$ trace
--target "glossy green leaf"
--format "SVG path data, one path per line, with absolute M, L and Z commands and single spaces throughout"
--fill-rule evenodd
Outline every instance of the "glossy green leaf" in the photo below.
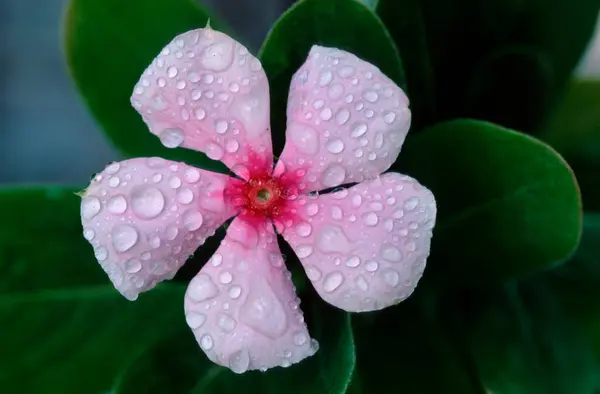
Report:
M 182 309 L 184 287 L 163 286 L 143 295 L 134 303 L 127 301 L 111 285 L 75 289 L 40 291 L 28 294 L 8 294 L 0 296 L 0 319 L 3 323 L 0 327 L 0 384 L 3 392 L 29 394 L 59 393 L 64 394 L 107 393 L 122 369 L 147 347 L 161 337 L 172 333 L 175 322 L 184 320 Z M 61 270 L 58 260 L 56 269 Z M 63 274 L 70 275 L 67 269 Z
M 395 41 L 405 62 L 408 90 L 413 103 L 416 127 L 458 117 L 471 117 L 494 121 L 504 126 L 530 132 L 536 131 L 553 103 L 557 100 L 579 60 L 594 30 L 600 5 L 600 0 L 582 0 L 578 1 L 552 0 L 380 0 L 377 10 Z M 525 98 L 530 98 L 526 105 L 534 111 L 525 111 L 517 105 Z M 515 47 L 528 50 L 532 57 L 528 59 L 525 53 L 511 53 Z
M 271 91 L 271 117 L 275 152 L 280 152 L 283 147 L 284 140 L 286 107 L 290 82 L 293 75 L 305 61 L 310 49 L 314 45 L 334 47 L 348 51 L 380 68 L 382 72 L 401 86 L 405 85 L 402 66 L 398 52 L 387 31 L 379 19 L 367 6 L 354 0 L 302 0 L 293 5 L 273 26 L 260 52 L 260 59 L 269 79 Z
M 93 257 L 92 248 L 83 237 L 79 211 L 80 199 L 73 188 L 43 187 L 0 188 L 0 205 L 5 208 L 0 211 L 0 251 L 0 295 L 16 293 L 57 289 L 65 290 L 69 288 L 92 285 L 107 284 L 108 279 Z
M 598 301 L 600 297 L 600 242 L 600 213 L 586 213 L 584 216 L 582 240 L 576 253 L 570 261 L 558 269 L 554 270 L 547 275 L 553 290 L 565 308 L 569 316 L 578 326 L 581 334 L 587 339 L 589 346 L 593 351 L 598 363 L 598 369 L 600 373 L 600 305 Z
M 314 293 L 303 297 L 302 308 L 305 314 L 311 336 L 319 341 L 320 347 L 315 355 L 287 368 L 275 368 L 265 372 L 253 371 L 238 375 L 225 368 L 211 363 L 202 352 L 186 326 L 185 333 L 173 338 L 174 343 L 164 342 L 144 353 L 124 374 L 116 390 L 116 394 L 151 394 L 168 392 L 174 394 L 226 394 L 234 392 L 241 394 L 249 393 L 274 394 L 296 394 L 314 393 L 341 394 L 345 392 L 354 368 L 355 360 L 354 346 L 349 315 L 326 304 Z
M 428 260 L 428 274 L 449 285 L 465 281 L 479 283 L 486 280 L 525 275 L 564 262 L 578 246 L 581 230 L 581 206 L 577 184 L 571 171 L 562 158 L 548 146 L 532 137 L 485 122 L 469 120 L 460 120 L 439 124 L 407 139 L 396 166 L 398 171 L 413 176 L 434 193 L 438 206 L 437 222 L 433 232 L 431 255 Z
M 121 152 L 129 157 L 146 156 L 159 156 L 192 164 L 208 169 L 224 170 L 224 166 L 209 159 L 202 153 L 180 149 L 170 150 L 162 146 L 158 138 L 150 133 L 139 115 L 131 105 L 129 100 L 135 84 L 143 72 L 164 46 L 177 35 L 192 29 L 205 27 L 209 18 L 209 13 L 194 0 L 71 0 L 67 10 L 65 25 L 65 42 L 67 59 L 71 74 L 85 102 L 110 139 Z M 211 18 L 211 26 L 222 31 L 222 25 Z
M 369 313 L 353 314 L 352 321 L 354 330 L 357 356 L 357 365 L 349 393 L 354 394 L 394 394 L 398 393 L 409 394 L 435 393 L 458 394 L 479 394 L 477 383 L 472 377 L 460 349 L 456 347 L 450 332 L 443 326 L 436 299 L 429 290 L 419 286 L 414 294 L 407 300 L 396 306 L 380 311 Z
M 584 210 L 600 211 L 600 80 L 580 80 L 572 82 L 563 100 L 558 106 L 554 114 L 546 124 L 541 137 L 563 155 L 574 171 L 581 188 Z
M 538 278 L 521 284 L 512 283 L 501 287 L 489 287 L 484 290 L 466 291 L 449 302 L 448 311 L 453 316 L 455 330 L 461 333 L 463 346 L 467 348 L 479 380 L 484 392 L 512 394 L 547 394 L 594 393 L 596 388 L 595 361 L 589 348 L 544 280 Z

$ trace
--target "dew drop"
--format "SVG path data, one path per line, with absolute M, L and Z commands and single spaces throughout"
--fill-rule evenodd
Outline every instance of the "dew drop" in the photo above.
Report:
M 223 313 L 218 316 L 217 321 L 218 321 L 218 325 L 223 331 L 228 333 L 233 331 L 236 327 L 237 323 L 230 315 Z
M 410 211 L 413 211 L 419 205 L 419 201 L 420 202 L 418 197 L 412 197 L 407 200 L 406 200 L 404 204 L 404 208 Z
M 218 289 L 210 277 L 211 276 L 202 273 L 193 278 L 189 285 L 187 294 L 193 301 L 198 302 L 202 302 L 214 298 L 218 293 Z
M 357 256 L 350 256 L 345 262 L 345 264 L 346 266 L 354 268 L 359 266 L 361 261 L 359 257 Z
M 83 233 L 85 239 L 89 241 L 93 240 L 95 236 L 95 231 L 91 229 L 85 229 Z
M 228 129 L 228 122 L 225 120 L 217 120 L 215 124 L 215 132 L 218 134 L 225 134 Z
M 94 248 L 94 254 L 96 258 L 99 262 L 101 262 L 107 259 L 108 255 L 108 252 L 106 248 L 101 246 L 99 247 Z
M 402 257 L 402 254 L 400 250 L 395 246 L 391 244 L 385 244 L 381 246 L 380 253 L 382 258 L 391 262 L 397 262 L 401 261 Z
M 131 207 L 134 213 L 139 217 L 143 219 L 152 219 L 156 217 L 164 210 L 165 204 L 165 199 L 161 191 L 157 188 L 142 186 L 138 186 L 131 192 Z
M 232 274 L 227 271 L 223 271 L 219 276 L 219 281 L 223 284 L 230 284 L 233 279 Z
M 297 247 L 296 250 L 297 257 L 301 258 L 305 258 L 309 256 L 313 253 L 313 247 L 310 245 L 301 245 Z
M 89 220 L 96 216 L 100 212 L 101 206 L 101 202 L 97 197 L 93 196 L 88 196 L 90 197 L 86 197 L 82 200 L 81 207 L 81 215 L 84 219 Z
M 229 288 L 228 293 L 229 297 L 233 299 L 236 299 L 240 297 L 242 290 L 242 288 L 241 287 L 237 285 L 234 285 Z
M 200 173 L 197 169 L 193 168 L 189 168 L 185 171 L 184 176 L 185 180 L 189 183 L 196 183 L 200 178 Z
M 225 147 L 226 151 L 230 153 L 234 153 L 238 151 L 239 148 L 239 144 L 237 140 L 231 139 L 225 143 Z
M 202 120 L 205 118 L 206 114 L 205 110 L 203 108 L 199 107 L 197 107 L 194 111 L 194 116 L 195 116 L 197 120 Z
M 197 211 L 192 209 L 192 210 L 186 212 L 183 217 L 183 224 L 186 229 L 190 231 L 194 231 L 198 230 L 201 226 L 203 222 L 203 217 L 201 213 Z
M 356 286 L 361 290 L 364 291 L 368 291 L 369 287 L 368 283 L 365 278 L 361 275 L 355 279 Z
M 378 269 L 379 265 L 376 261 L 370 260 L 365 263 L 365 267 L 366 271 L 370 272 L 374 272 Z
M 177 194 L 177 201 L 182 204 L 188 204 L 192 202 L 194 197 L 193 193 L 189 188 L 185 187 L 179 190 Z
M 369 212 L 362 215 L 362 219 L 364 224 L 368 226 L 376 226 L 379 220 L 378 215 L 373 212 Z
M 200 344 L 203 349 L 208 350 L 212 349 L 212 348 L 214 344 L 213 338 L 208 334 L 206 334 L 201 337 Z
M 399 283 L 399 276 L 398 272 L 392 269 L 389 268 L 382 271 L 383 279 L 385 283 L 391 287 L 396 287 Z
M 355 125 L 351 132 L 351 137 L 356 138 L 357 138 L 363 135 L 367 132 L 367 125 L 363 123 L 358 123 L 360 124 Z
M 242 349 L 237 352 L 231 355 L 229 361 L 229 366 L 232 371 L 239 374 L 246 372 L 248 370 L 250 362 L 250 357 L 248 352 L 246 349 Z
M 322 178 L 322 184 L 326 187 L 334 187 L 339 185 L 343 183 L 345 179 L 346 173 L 345 168 L 339 165 L 335 164 L 329 166 L 324 172 Z
M 327 70 L 322 73 L 321 74 L 319 80 L 319 85 L 322 87 L 326 86 L 332 81 L 333 77 L 333 75 L 331 71 Z
M 195 330 L 199 328 L 203 325 L 206 320 L 206 315 L 202 314 L 203 313 L 192 312 L 188 312 L 186 315 L 186 321 L 189 327 Z
M 316 215 L 318 213 L 319 209 L 319 208 L 318 204 L 314 203 L 309 203 L 305 208 L 307 215 L 312 216 Z
M 179 146 L 183 143 L 184 139 L 184 133 L 182 129 L 176 128 L 170 128 L 163 130 L 160 134 L 160 140 L 163 145 L 168 148 L 175 148 Z
M 325 292 L 330 293 L 336 290 L 343 283 L 344 279 L 344 277 L 341 272 L 337 271 L 335 271 L 326 275 L 323 281 L 323 288 Z
M 204 148 L 206 155 L 210 158 L 214 160 L 219 160 L 223 157 L 224 153 L 224 151 L 222 147 L 218 144 L 214 142 L 210 142 L 206 144 Z
M 333 139 L 328 142 L 326 146 L 327 150 L 331 153 L 337 154 L 342 152 L 344 149 L 344 144 L 342 140 L 340 139 Z
M 312 227 L 309 223 L 305 222 L 300 222 L 296 227 L 296 232 L 299 236 L 304 237 L 306 237 L 310 235 L 312 231 Z
M 133 227 L 128 225 L 116 225 L 111 232 L 112 243 L 115 250 L 121 253 L 125 252 L 132 248 L 138 241 L 138 234 L 137 230 Z
M 127 203 L 126 198 L 122 195 L 119 195 L 112 197 L 108 200 L 107 204 L 107 208 L 110 213 L 120 215 L 118 214 L 122 214 L 126 211 L 127 207 Z
M 375 91 L 371 90 L 368 90 L 364 92 L 363 97 L 365 100 L 371 103 L 376 103 L 379 97 L 377 93 Z
M 174 78 L 178 73 L 178 69 L 174 66 L 170 66 L 167 70 L 167 74 L 169 78 Z
M 128 260 L 125 265 L 125 269 L 127 273 L 133 274 L 138 272 L 141 270 L 142 266 L 141 262 L 137 259 L 133 258 L 133 259 Z
M 320 270 L 317 268 L 313 266 L 306 266 L 306 273 L 308 278 L 312 281 L 317 281 L 321 278 L 322 274 Z

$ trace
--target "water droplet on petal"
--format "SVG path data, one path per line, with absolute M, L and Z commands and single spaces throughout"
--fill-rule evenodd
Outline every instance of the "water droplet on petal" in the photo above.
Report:
M 233 279 L 232 274 L 227 271 L 223 271 L 219 276 L 219 281 L 223 284 L 230 284 Z
M 322 178 L 322 184 L 326 187 L 334 187 L 339 185 L 343 183 L 345 179 L 346 173 L 345 168 L 337 164 L 333 164 L 328 167 L 324 172 Z
M 169 128 L 164 130 L 160 134 L 160 140 L 163 145 L 168 148 L 175 148 L 179 146 L 183 143 L 185 137 L 182 129 L 176 128 Z
M 380 253 L 382 258 L 391 262 L 399 262 L 402 258 L 402 254 L 400 250 L 395 246 L 391 244 L 385 244 L 381 246 Z
M 308 203 L 310 204 L 306 205 L 305 210 L 307 214 L 307 215 L 312 216 L 316 215 L 318 213 L 319 209 L 319 208 L 318 204 L 314 203 Z
M 378 99 L 379 96 L 378 95 L 375 91 L 371 90 L 368 90 L 364 92 L 363 97 L 366 101 L 373 103 L 375 103 Z
M 293 341 L 296 346 L 301 346 L 307 343 L 308 339 L 307 335 L 301 332 L 297 332 L 299 333 L 294 334 Z
M 344 144 L 342 140 L 340 139 L 335 139 L 329 141 L 326 146 L 327 150 L 331 153 L 337 154 L 342 152 L 344 149 Z
M 126 211 L 127 207 L 127 203 L 126 198 L 122 195 L 118 195 L 110 198 L 107 203 L 107 208 L 110 213 L 120 215 L 118 214 L 122 214 Z
M 344 277 L 341 272 L 337 271 L 334 271 L 325 276 L 324 280 L 323 281 L 323 288 L 325 292 L 329 293 L 334 291 L 343 283 L 344 279 Z
M 167 70 L 167 74 L 169 78 L 174 78 L 178 73 L 178 71 L 176 67 L 174 66 L 170 66 Z
M 419 205 L 419 201 L 420 202 L 418 197 L 412 197 L 405 201 L 404 205 L 405 209 L 409 210 L 410 211 L 414 210 Z
M 133 258 L 133 259 L 128 260 L 125 265 L 125 269 L 127 273 L 133 274 L 138 272 L 141 270 L 142 266 L 141 262 L 137 259 Z
M 319 79 L 319 84 L 322 88 L 323 87 L 327 85 L 332 81 L 333 77 L 333 75 L 331 71 L 327 70 L 323 72 L 322 72 Z
M 346 266 L 354 268 L 359 266 L 361 261 L 359 257 L 357 256 L 350 256 L 345 262 L 345 264 Z
M 230 315 L 223 313 L 218 316 L 217 321 L 218 319 L 218 325 L 223 331 L 228 333 L 233 331 L 236 327 L 237 323 Z
M 356 286 L 361 290 L 364 291 L 368 291 L 369 288 L 368 283 L 365 278 L 361 275 L 355 279 Z
M 304 237 L 306 237 L 310 235 L 312 231 L 312 227 L 309 223 L 305 222 L 300 222 L 296 227 L 296 232 L 299 236 Z
M 379 265 L 376 261 L 370 260 L 365 263 L 365 267 L 366 271 L 370 272 L 374 272 L 378 269 Z
M 351 137 L 356 138 L 360 137 L 366 133 L 368 128 L 367 129 L 367 125 L 363 123 L 358 123 L 360 124 L 355 125 L 352 130 L 351 133 Z
M 128 225 L 116 225 L 111 232 L 112 243 L 114 248 L 117 252 L 125 252 L 133 247 L 137 243 L 138 239 L 138 234 L 137 230 L 133 227 Z
M 95 234 L 94 230 L 90 229 L 86 229 L 83 234 L 85 239 L 89 241 L 93 240 L 95 236 Z
M 194 231 L 198 230 L 201 226 L 203 222 L 203 218 L 200 212 L 194 209 L 186 212 L 183 216 L 183 224 L 186 229 L 190 231 Z
M 189 188 L 185 187 L 180 189 L 177 193 L 177 201 L 182 204 L 188 204 L 192 202 L 194 197 L 193 193 Z
M 89 220 L 96 216 L 100 212 L 101 208 L 101 202 L 97 197 L 93 196 L 88 196 L 90 197 L 86 197 L 82 200 L 81 207 L 81 215 L 84 219 Z
M 215 160 L 219 160 L 223 157 L 224 153 L 224 151 L 222 147 L 216 143 L 212 142 L 210 142 L 206 144 L 204 149 L 207 156 L 212 159 Z
M 399 283 L 399 276 L 398 272 L 390 268 L 386 268 L 388 269 L 383 270 L 381 274 L 383 275 L 384 282 L 388 285 L 392 287 L 396 287 Z
M 218 293 L 218 289 L 210 277 L 210 276 L 201 273 L 192 279 L 188 288 L 187 294 L 193 301 L 198 302 L 202 302 L 215 297 Z
M 313 247 L 310 245 L 301 245 L 296 248 L 296 253 L 299 259 L 300 258 L 305 258 L 311 255 L 313 251 Z
M 225 120 L 217 120 L 215 124 L 215 129 L 216 133 L 221 134 L 225 134 L 228 129 L 228 122 Z
M 195 330 L 199 328 L 203 325 L 206 320 L 206 315 L 202 314 L 203 313 L 192 312 L 188 312 L 186 315 L 186 321 L 189 327 Z
M 196 183 L 200 178 L 200 173 L 197 169 L 193 168 L 188 168 L 185 172 L 184 176 L 185 180 L 189 183 Z
M 213 255 L 210 261 L 211 263 L 214 267 L 218 267 L 222 263 L 223 259 L 222 255 L 217 253 Z
M 142 186 L 138 186 L 131 192 L 131 207 L 134 213 L 139 217 L 143 219 L 152 219 L 158 216 L 163 210 L 165 206 L 165 199 L 161 191 L 157 188 Z
M 242 292 L 242 288 L 241 287 L 237 285 L 232 285 L 228 291 L 228 296 L 229 294 L 230 298 L 235 299 L 239 298 Z
M 248 370 L 250 362 L 250 357 L 248 351 L 244 348 L 235 353 L 230 356 L 229 362 L 229 366 L 231 370 L 235 373 L 241 374 Z
M 105 260 L 108 256 L 108 252 L 106 248 L 101 246 L 99 247 L 94 248 L 94 253 L 97 260 L 101 262 Z
M 363 223 L 368 226 L 376 226 L 379 220 L 378 215 L 373 212 L 369 212 L 362 215 Z
M 201 337 L 200 344 L 203 349 L 208 350 L 212 349 L 212 348 L 214 344 L 213 338 L 208 334 L 206 334 Z
M 306 273 L 308 278 L 312 281 L 317 281 L 321 278 L 322 274 L 320 270 L 317 268 L 313 266 L 306 266 Z

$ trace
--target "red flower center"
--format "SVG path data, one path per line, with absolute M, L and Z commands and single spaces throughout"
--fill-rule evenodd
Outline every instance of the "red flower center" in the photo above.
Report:
M 274 175 L 272 169 L 266 160 L 255 154 L 250 154 L 248 166 L 244 166 L 242 171 L 237 171 L 238 175 L 243 175 L 244 179 L 231 178 L 224 192 L 226 203 L 239 208 L 241 217 L 245 220 L 254 224 L 258 224 L 266 219 L 271 219 L 278 225 L 290 226 L 296 219 L 294 202 L 298 196 L 298 184 L 302 178 L 295 173 L 290 174 L 284 171 Z

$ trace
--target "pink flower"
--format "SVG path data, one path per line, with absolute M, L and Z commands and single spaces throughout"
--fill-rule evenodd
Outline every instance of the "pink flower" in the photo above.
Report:
M 277 244 L 272 222 L 296 253 L 315 289 L 325 301 L 339 308 L 353 312 L 377 310 L 397 303 L 410 296 L 423 272 L 437 211 L 433 194 L 410 177 L 394 173 L 381 174 L 395 161 L 411 123 L 406 94 L 372 65 L 343 50 L 313 46 L 305 63 L 292 79 L 287 114 L 287 143 L 274 169 L 269 122 L 269 86 L 260 62 L 246 48 L 226 35 L 208 28 L 191 31 L 176 37 L 147 68 L 135 88 L 131 101 L 151 130 L 169 148 L 180 146 L 205 152 L 210 158 L 223 161 L 239 178 L 232 177 L 157 158 L 138 158 L 110 164 L 92 181 L 82 200 L 81 214 L 85 237 L 93 245 L 96 257 L 118 291 L 132 301 L 164 279 L 171 279 L 192 253 L 228 219 L 235 216 L 218 250 L 190 283 L 185 296 L 186 319 L 201 347 L 210 359 L 237 372 L 290 365 L 316 353 L 318 344 L 310 339 L 294 289 Z M 360 181 L 356 186 L 316 196 L 308 193 Z

